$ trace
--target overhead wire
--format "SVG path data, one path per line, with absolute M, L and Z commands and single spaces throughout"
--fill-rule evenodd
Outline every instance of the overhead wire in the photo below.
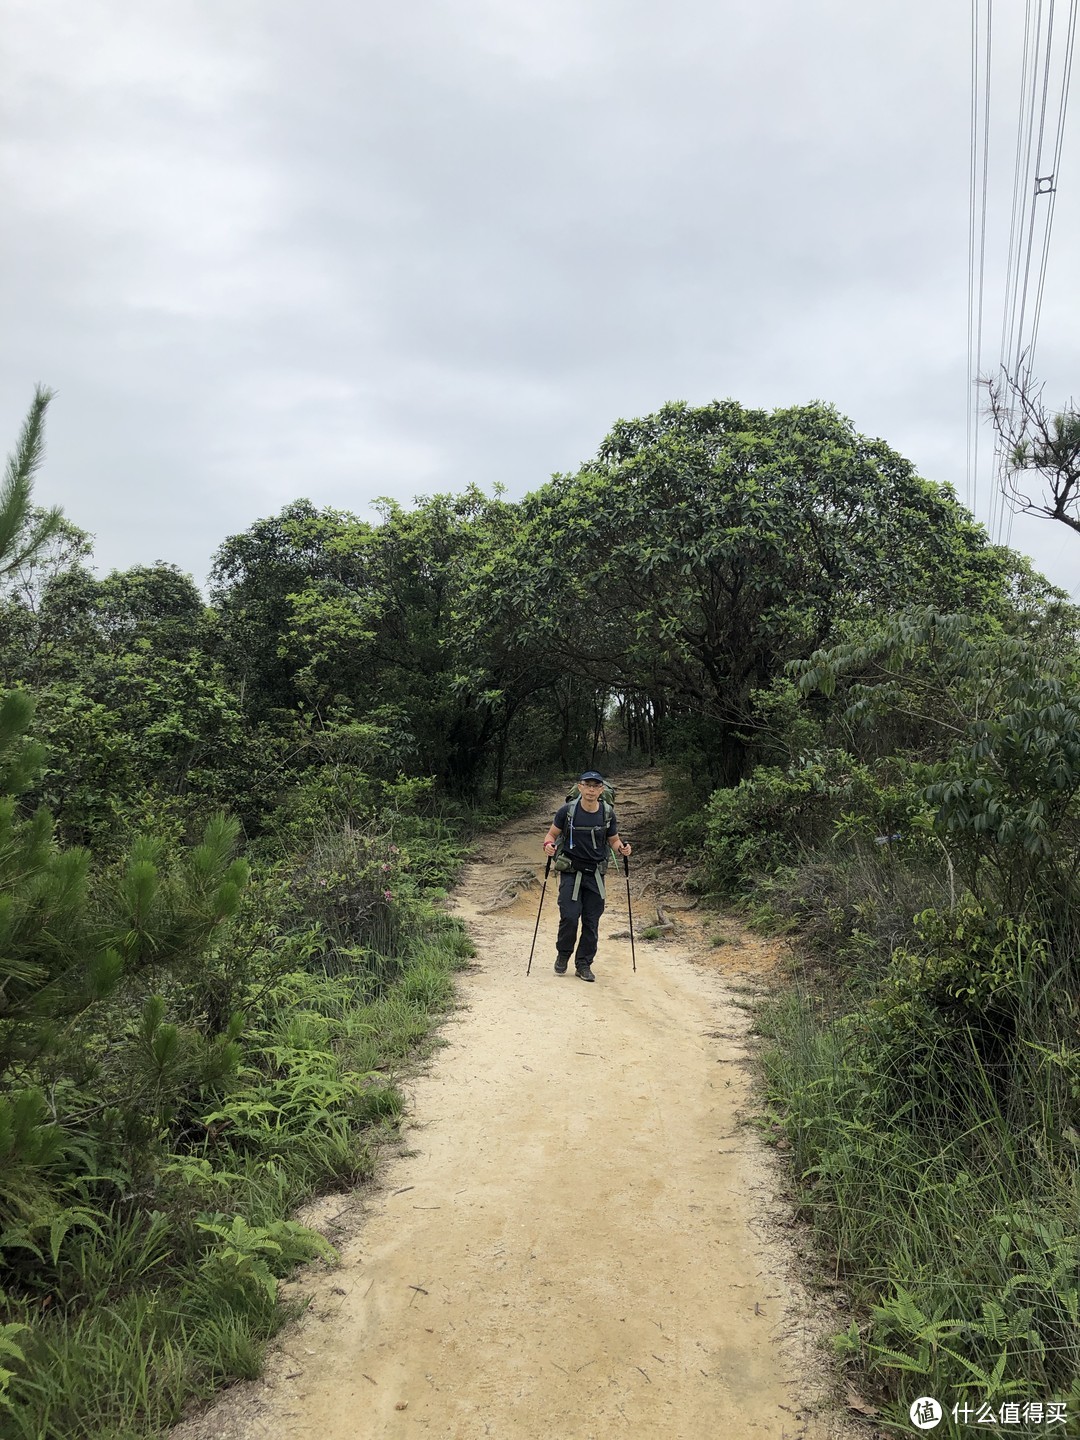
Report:
M 1020 87 L 1010 220 L 1008 256 L 1006 263 L 999 364 L 999 373 L 1008 373 L 1014 349 L 1022 264 L 1020 254 L 1025 209 L 1023 177 L 1029 169 L 1036 86 L 1028 81 L 1037 71 L 1038 36 L 1041 31 L 1042 0 L 1035 5 L 1034 38 L 1032 21 L 1033 0 L 1025 0 L 1024 41 L 1021 63 Z M 1000 543 L 1005 502 L 1004 494 L 1005 482 L 1004 459 L 999 440 L 995 445 L 994 465 L 997 483 L 990 488 L 988 532 L 995 543 Z M 1008 395 L 1002 395 L 1003 403 L 1008 404 Z
M 1043 193 L 1040 189 L 1040 164 L 1047 108 L 1055 0 L 1049 0 L 1049 7 L 1038 138 L 1027 206 L 1029 218 L 1018 319 L 1015 334 L 1015 351 L 1011 357 L 1014 370 L 1018 375 L 1022 358 L 1028 353 L 1029 347 L 1024 345 L 1025 334 L 1024 325 L 1030 281 L 1031 263 L 1039 195 Z M 1041 41 L 1041 13 L 1036 38 L 1036 63 L 1032 69 L 1031 115 L 1028 137 L 1028 155 L 1029 161 L 1034 137 L 1034 116 L 1037 99 L 1037 70 L 1038 52 Z
M 1025 322 L 1040 188 L 1040 164 L 1045 128 L 1053 31 L 1055 0 L 1049 0 L 1045 47 L 1042 41 L 1042 5 L 1040 0 L 1031 71 L 1031 104 L 1027 136 L 1028 188 L 1026 192 L 1027 234 L 1023 265 L 1023 278 L 1014 289 L 1014 303 L 1019 294 L 1019 309 L 1012 338 L 1013 348 L 1009 358 L 1012 372 L 1018 383 L 1025 384 L 1022 368 L 1030 378 L 1032 372 L 1033 352 L 1030 343 L 1025 344 Z M 1010 544 L 1016 507 L 1007 503 L 1005 497 L 1007 456 L 1000 454 L 999 472 L 1002 501 L 999 511 L 999 542 L 1001 538 L 1002 522 L 1007 514 L 1004 543 Z M 1034 166 L 1030 164 L 1035 132 L 1035 114 L 1039 89 L 1038 80 L 1040 51 L 1045 48 L 1045 59 L 1042 69 L 1041 105 Z
M 978 0 L 971 0 L 972 45 L 971 50 L 971 106 L 969 184 L 967 326 L 967 390 L 968 402 L 966 432 L 965 502 L 969 510 L 975 511 L 975 492 L 974 437 L 977 432 L 976 409 L 972 404 L 976 370 L 974 356 L 976 194 L 978 117 Z
M 1047 0 L 1044 30 L 1044 0 L 1025 0 L 1007 260 L 1005 264 L 999 349 L 1000 400 L 1007 434 L 1015 417 L 1015 387 L 1029 387 L 1042 316 L 1080 5 L 1080 0 L 1069 0 L 1060 67 L 1054 64 L 1056 10 L 1065 0 Z M 986 0 L 984 23 L 981 0 L 971 0 L 971 108 L 969 184 L 967 349 L 969 396 L 967 444 L 967 493 L 969 508 L 978 516 L 981 506 L 980 484 L 978 392 L 981 384 L 986 267 L 993 37 L 993 0 Z M 985 501 L 987 532 L 993 542 L 1010 544 L 1016 507 L 1008 499 L 1008 461 L 999 432 L 995 437 L 994 462 L 995 477 Z M 1053 73 L 1062 75 L 1056 114 L 1048 130 Z M 1036 243 L 1040 215 L 1043 223 L 1040 241 Z M 1044 162 L 1052 135 L 1052 152 Z
M 1025 336 L 1023 306 L 1017 340 L 1018 351 L 1015 366 L 1019 378 L 1022 357 L 1025 377 L 1030 380 L 1040 324 L 1047 272 L 1074 51 L 1077 15 L 1077 0 L 1071 0 L 1065 30 L 1064 51 L 1061 68 L 1062 78 L 1055 125 L 1053 151 L 1048 170 L 1044 167 L 1043 156 L 1053 51 L 1054 0 L 1051 0 L 1047 29 L 1039 133 L 1030 197 L 1031 211 L 1030 238 L 1034 238 L 1037 214 L 1041 204 L 1044 214 L 1042 242 L 1035 288 L 1035 300 L 1030 330 Z M 1005 544 L 1010 544 L 1016 507 L 1010 506 Z M 1025 276 L 1025 297 L 1030 278 L 1030 241 Z
M 1054 179 L 1050 190 L 1033 321 L 1031 345 L 1033 349 L 1037 341 L 1043 302 L 1051 232 L 1052 228 L 1069 95 L 1077 24 L 1078 0 L 1071 0 L 1066 32 L 1062 86 L 1055 132 L 1054 150 L 1049 173 Z
M 980 49 L 979 0 L 972 0 L 972 93 L 969 204 L 968 307 L 968 362 L 967 507 L 973 514 L 978 510 L 979 436 L 978 382 L 981 374 L 985 284 L 992 44 L 993 0 L 986 0 L 985 49 L 984 77 L 980 97 L 980 71 L 982 67 Z M 981 188 L 978 181 L 981 128 Z

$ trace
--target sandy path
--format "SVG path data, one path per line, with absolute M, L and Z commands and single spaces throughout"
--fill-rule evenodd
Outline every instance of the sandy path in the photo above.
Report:
M 820 1411 L 809 1302 L 786 1276 L 775 1165 L 739 1115 L 751 1107 L 744 1059 L 746 1020 L 719 972 L 697 964 L 678 943 L 638 944 L 638 972 L 632 974 L 628 941 L 604 937 L 625 929 L 625 884 L 610 885 L 594 985 L 552 974 L 557 911 L 549 884 L 532 975 L 524 975 L 540 888 L 516 889 L 523 871 L 539 873 L 542 817 L 486 841 L 454 900 L 480 947 L 477 968 L 462 979 L 462 1007 L 444 1029 L 448 1044 L 410 1085 L 409 1149 L 386 1164 L 378 1186 L 353 1201 L 338 1269 L 303 1282 L 313 1301 L 302 1323 L 282 1337 L 262 1382 L 238 1387 L 204 1415 L 175 1432 L 176 1440 L 401 1437 L 496 1437 L 501 1440 L 627 1435 L 693 1440 L 720 1436 L 818 1440 L 841 1434 L 841 1422 Z M 627 837 L 657 798 L 656 781 L 643 777 L 620 787 L 619 824 Z M 350 1205 L 337 1196 L 325 1213 L 343 1216 Z

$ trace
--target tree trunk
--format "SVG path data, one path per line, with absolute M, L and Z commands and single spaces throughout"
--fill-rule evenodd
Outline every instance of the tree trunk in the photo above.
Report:
M 604 690 L 596 702 L 595 719 L 590 766 L 595 767 L 597 760 L 597 755 L 604 722 L 604 718 L 608 696 L 608 692 Z
M 501 800 L 503 788 L 506 745 L 506 736 L 505 731 L 497 747 L 496 768 L 495 801 Z

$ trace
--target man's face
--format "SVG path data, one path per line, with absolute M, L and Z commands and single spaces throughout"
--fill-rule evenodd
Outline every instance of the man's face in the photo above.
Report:
M 586 781 L 580 782 L 580 788 L 585 791 L 591 794 L 599 793 L 603 788 L 603 781 Z

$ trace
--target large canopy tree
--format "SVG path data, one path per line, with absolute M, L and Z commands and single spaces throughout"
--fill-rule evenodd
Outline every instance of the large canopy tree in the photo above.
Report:
M 500 777 L 511 724 L 539 683 L 532 656 L 523 655 L 490 583 L 489 556 L 504 551 L 509 508 L 471 486 L 463 495 L 423 497 L 409 511 L 390 499 L 379 503 L 382 523 L 372 524 L 300 501 L 225 542 L 218 553 L 213 578 L 217 621 L 216 646 L 251 715 L 305 710 L 321 723 L 344 714 L 394 731 L 393 753 L 407 749 L 420 772 L 438 775 L 456 790 L 472 789 L 492 754 Z
M 331 603 L 342 602 L 353 612 L 366 590 L 366 544 L 372 527 L 345 512 L 318 508 L 304 498 L 287 505 L 278 515 L 257 521 L 245 532 L 228 538 L 217 551 L 211 575 L 211 595 L 220 621 L 215 644 L 250 713 L 263 716 L 273 708 L 293 709 L 304 699 L 303 684 L 296 679 L 300 666 L 288 647 L 290 630 L 309 619 L 313 594 Z M 339 657 L 343 667 L 355 653 L 354 644 Z
M 726 401 L 695 408 L 676 402 L 643 419 L 617 422 L 595 459 L 525 498 L 515 542 L 507 551 L 500 580 L 514 609 L 526 615 L 521 638 L 568 670 L 606 683 L 619 693 L 648 697 L 659 715 L 705 718 L 712 725 L 709 758 L 713 780 L 731 783 L 744 769 L 744 729 L 753 719 L 752 691 L 766 687 L 787 660 L 806 655 L 840 635 L 856 616 L 925 602 L 947 610 L 985 609 L 1003 595 L 1009 574 L 1008 553 L 993 547 L 948 489 L 929 483 L 884 442 L 860 436 L 834 409 L 821 403 L 766 413 Z

